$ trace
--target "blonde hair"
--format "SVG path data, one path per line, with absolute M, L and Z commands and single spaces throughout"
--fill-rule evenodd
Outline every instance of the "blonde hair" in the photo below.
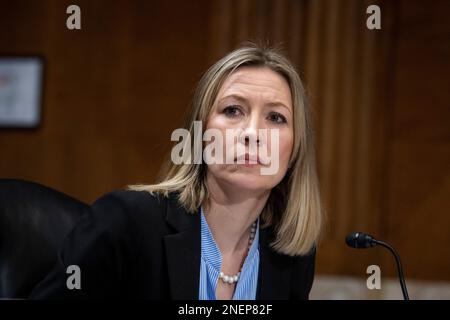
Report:
M 200 80 L 195 92 L 192 104 L 192 109 L 187 119 L 185 128 L 194 136 L 194 121 L 200 121 L 205 124 L 224 80 L 235 70 L 243 66 L 266 67 L 283 76 L 287 81 L 291 91 L 294 114 L 294 142 L 292 154 L 289 163 L 289 168 L 281 182 L 273 188 L 265 206 L 261 213 L 262 227 L 275 226 L 275 238 L 271 245 L 275 251 L 289 255 L 305 255 L 316 245 L 321 232 L 323 219 L 318 181 L 315 163 L 315 154 L 311 119 L 305 91 L 301 80 L 292 64 L 281 54 L 276 49 L 250 44 L 237 49 L 224 57 L 209 68 Z M 194 214 L 208 196 L 208 192 L 205 181 L 207 165 L 203 163 L 176 165 L 168 159 L 162 181 L 156 184 L 148 185 L 141 184 L 128 186 L 128 189 L 161 194 L 167 197 L 172 192 L 177 192 L 179 201 L 188 211 Z

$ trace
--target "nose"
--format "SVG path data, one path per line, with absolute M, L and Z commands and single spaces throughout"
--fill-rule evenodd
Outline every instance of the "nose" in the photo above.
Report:
M 260 142 L 260 138 L 258 133 L 260 128 L 259 117 L 255 112 L 250 118 L 249 117 L 247 122 L 246 122 L 241 135 L 241 143 L 246 144 L 244 145 L 248 146 L 252 143 L 256 143 L 256 146 L 259 146 Z
M 260 145 L 258 144 L 260 143 L 258 135 L 254 135 L 252 134 L 251 136 L 247 135 L 245 137 L 245 144 L 246 146 L 250 145 L 251 140 L 252 141 L 256 141 L 256 145 Z

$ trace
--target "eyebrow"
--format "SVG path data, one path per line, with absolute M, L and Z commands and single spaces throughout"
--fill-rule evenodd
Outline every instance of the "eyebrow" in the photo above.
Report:
M 231 94 L 221 98 L 219 101 L 220 102 L 224 100 L 229 98 L 233 98 L 237 100 L 242 102 L 247 103 L 249 102 L 248 99 L 240 95 L 235 94 Z M 292 113 L 291 109 L 284 104 L 284 103 L 277 101 L 273 102 L 270 102 L 265 104 L 264 106 L 273 107 L 283 107 L 287 109 L 290 113 Z

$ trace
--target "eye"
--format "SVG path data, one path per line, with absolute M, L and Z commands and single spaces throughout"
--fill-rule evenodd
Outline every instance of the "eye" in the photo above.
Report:
M 287 122 L 286 117 L 279 113 L 275 112 L 271 112 L 268 117 L 269 121 L 271 121 L 278 124 L 285 123 Z
M 224 108 L 222 112 L 228 117 L 236 117 L 242 114 L 242 112 L 239 108 L 238 106 L 226 106 L 228 107 Z

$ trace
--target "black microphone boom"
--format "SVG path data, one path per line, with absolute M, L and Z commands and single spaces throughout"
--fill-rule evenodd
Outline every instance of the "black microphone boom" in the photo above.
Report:
M 379 245 L 386 248 L 393 254 L 396 261 L 400 283 L 404 299 L 405 300 L 409 300 L 409 296 L 407 290 L 405 281 L 401 262 L 400 257 L 393 247 L 387 243 L 379 240 L 374 239 L 373 236 L 363 233 L 359 232 L 355 232 L 348 235 L 345 240 L 347 245 L 353 248 L 362 249 L 372 247 L 376 245 Z

